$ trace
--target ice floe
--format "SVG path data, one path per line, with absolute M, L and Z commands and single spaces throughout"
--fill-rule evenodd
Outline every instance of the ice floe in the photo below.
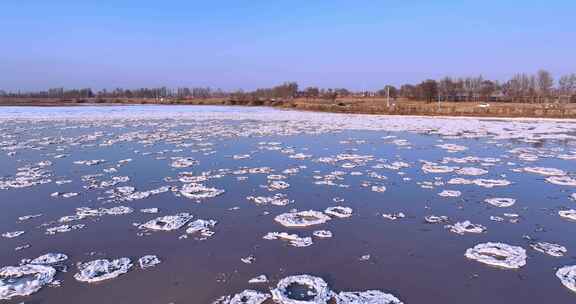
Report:
M 246 197 L 246 199 L 255 203 L 259 205 L 266 205 L 268 204 L 278 206 L 285 206 L 289 204 L 295 202 L 292 200 L 290 200 L 286 194 L 278 193 L 272 196 L 250 196 Z
M 377 290 L 367 290 L 369 291 L 355 292 L 341 292 L 336 295 L 336 304 L 403 304 L 400 300 L 393 295 Z
M 482 243 L 466 250 L 465 255 L 468 258 L 489 265 L 507 269 L 517 269 L 525 265 L 527 256 L 525 251 L 522 247 L 514 246 L 503 243 L 487 242 L 489 243 Z
M 556 276 L 561 282 L 564 286 L 574 292 L 576 292 L 576 265 L 572 265 L 574 266 L 565 266 L 558 269 L 556 273 Z
M 121 258 L 112 260 L 100 259 L 78 264 L 78 269 L 80 271 L 73 276 L 77 281 L 91 283 L 112 279 L 128 272 L 133 265 L 129 258 Z
M 530 247 L 537 251 L 548 254 L 548 255 L 556 257 L 560 257 L 564 256 L 567 252 L 567 251 L 566 247 L 557 244 L 545 242 L 538 242 L 530 244 Z
M 41 265 L 50 265 L 63 262 L 67 260 L 68 260 L 68 256 L 66 254 L 60 253 L 48 253 L 43 255 L 42 255 L 26 263 L 28 264 Z
M 224 194 L 225 190 L 211 187 L 207 187 L 201 184 L 193 183 L 185 184 L 180 191 L 180 194 L 185 197 L 190 199 L 199 200 L 208 198 L 212 198 Z
M 278 282 L 277 287 L 271 290 L 273 300 L 278 303 L 285 304 L 326 304 L 332 297 L 332 292 L 329 288 L 327 283 L 321 278 L 308 275 L 295 275 L 284 278 Z M 306 288 L 305 299 L 298 299 L 290 292 L 290 288 L 294 286 L 298 286 Z
M 170 231 L 179 229 L 188 223 L 193 217 L 193 216 L 188 213 L 179 213 L 179 214 L 160 217 L 149 221 L 139 226 L 140 229 L 157 230 L 166 231 Z
M 333 237 L 333 233 L 331 231 L 325 230 L 318 230 L 313 232 L 313 235 L 319 238 L 329 238 Z
M 550 176 L 546 178 L 546 181 L 552 184 L 563 186 L 576 186 L 576 179 L 573 178 L 569 176 Z
M 248 283 L 253 284 L 262 284 L 270 282 L 266 275 L 260 275 L 258 276 L 253 278 L 248 281 Z
M 425 222 L 430 224 L 434 224 L 445 223 L 449 221 L 449 218 L 446 216 L 439 216 L 433 215 L 429 215 L 424 217 Z
M 299 235 L 295 234 L 291 234 L 284 232 L 271 232 L 262 237 L 264 238 L 262 239 L 271 240 L 283 240 L 289 242 L 290 245 L 294 247 L 306 247 L 310 246 L 314 243 L 313 242 L 311 237 L 300 237 Z
M 162 262 L 161 261 L 156 255 L 146 255 L 139 258 L 138 263 L 141 269 L 144 269 L 154 267 Z
M 523 168 L 523 171 L 547 176 L 563 176 L 567 173 L 563 170 L 554 168 L 542 167 L 527 167 Z
M 483 201 L 495 207 L 504 208 L 513 206 L 515 204 L 516 200 L 512 198 L 488 198 Z
M 485 232 L 488 229 L 484 226 L 479 224 L 474 224 L 469 221 L 461 221 L 463 222 L 458 222 L 452 225 L 445 226 L 451 230 L 449 231 L 462 235 L 466 233 L 474 233 L 476 234 Z
M 271 295 L 253 290 L 245 290 L 233 296 L 226 296 L 219 299 L 213 302 L 212 304 L 262 304 L 271 297 Z
M 304 227 L 322 224 L 330 220 L 331 218 L 321 212 L 313 210 L 306 210 L 308 211 L 293 212 L 281 214 L 275 217 L 275 221 L 286 227 L 294 228 L 295 227 Z
M 325 209 L 324 213 L 333 216 L 340 218 L 346 218 L 352 216 L 353 211 L 352 208 L 348 207 L 340 206 L 335 206 L 333 207 L 329 207 Z
M 462 191 L 452 190 L 443 190 L 442 192 L 438 193 L 439 196 L 444 197 L 460 197 L 462 193 L 460 192 Z
M 38 291 L 45 286 L 53 282 L 57 271 L 52 267 L 44 265 L 39 265 L 27 264 L 29 265 L 15 266 L 7 266 L 0 269 L 0 300 L 8 300 L 17 296 L 28 296 Z
M 7 238 L 15 238 L 20 236 L 24 234 L 26 232 L 24 231 L 14 231 L 12 232 L 8 232 L 1 234 L 2 237 Z

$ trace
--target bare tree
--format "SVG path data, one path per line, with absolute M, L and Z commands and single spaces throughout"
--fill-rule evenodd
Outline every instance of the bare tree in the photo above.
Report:
M 548 71 L 544 70 L 539 70 L 537 73 L 536 79 L 537 85 L 537 91 L 540 102 L 547 100 L 551 93 L 554 83 L 554 81 L 551 75 Z
M 423 98 L 429 103 L 434 102 L 438 95 L 438 85 L 436 81 L 430 79 L 423 82 L 419 85 L 422 95 Z
M 563 99 L 568 99 L 568 101 L 573 101 L 571 100 L 576 99 L 576 74 L 571 74 L 569 75 L 565 75 L 560 78 L 558 82 L 559 87 L 558 88 L 559 94 L 562 96 L 558 96 Z

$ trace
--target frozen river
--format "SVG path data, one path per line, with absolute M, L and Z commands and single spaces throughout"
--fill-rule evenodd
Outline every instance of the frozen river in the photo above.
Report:
M 570 121 L 504 120 L 353 115 L 287 111 L 265 108 L 193 106 L 82 106 L 74 107 L 0 107 L 0 265 L 0 303 L 274 303 L 293 304 L 316 303 L 535 303 L 575 303 L 576 295 L 576 205 L 576 124 Z

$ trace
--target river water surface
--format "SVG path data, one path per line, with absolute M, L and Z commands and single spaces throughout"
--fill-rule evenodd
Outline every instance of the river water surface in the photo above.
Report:
M 332 292 L 378 290 L 393 295 L 404 303 L 576 303 L 576 293 L 565 287 L 555 273 L 562 267 L 576 265 L 576 194 L 576 124 L 569 122 L 371 116 L 292 112 L 261 108 L 184 106 L 86 106 L 64 108 L 0 107 L 0 234 L 0 266 L 17 266 L 46 253 L 64 253 L 69 259 L 53 264 L 55 281 L 26 296 L 5 296 L 1 303 L 206 303 L 250 289 L 266 294 L 282 279 L 294 275 L 306 274 L 324 279 Z M 465 256 L 466 250 L 487 242 L 503 243 L 525 251 L 525 263 L 513 269 L 491 266 Z M 115 259 L 128 257 L 134 266 L 116 277 L 91 284 L 77 280 L 78 264 L 100 259 Z M 182 228 L 160 232 L 142 225 L 154 218 L 186 213 L 194 216 Z M 281 219 L 304 210 L 318 211 L 322 223 L 306 226 L 314 216 L 298 216 L 303 227 L 293 227 Z M 25 281 L 35 276 L 0 276 L 0 293 Z M 262 238 L 272 231 L 298 235 L 305 244 Z M 542 241 L 566 248 L 558 257 L 534 249 Z M 214 220 L 218 223 L 187 234 L 188 225 L 197 219 Z M 138 264 L 139 257 L 155 254 L 162 263 L 143 269 Z M 324 211 L 334 205 L 352 208 L 350 217 L 339 217 Z M 482 231 L 460 232 L 453 225 L 468 221 Z M 248 283 L 249 279 L 266 274 L 268 283 Z M 65 225 L 71 230 L 50 234 L 51 228 Z M 432 215 L 443 218 L 438 224 L 425 220 Z M 330 231 L 333 237 L 318 237 L 318 231 Z M 512 199 L 499 206 L 494 198 Z M 293 298 L 307 298 L 294 290 Z

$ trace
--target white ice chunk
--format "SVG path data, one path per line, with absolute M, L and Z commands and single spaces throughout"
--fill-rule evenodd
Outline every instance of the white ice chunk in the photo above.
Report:
M 176 230 L 181 228 L 194 217 L 188 213 L 181 213 L 175 215 L 159 217 L 143 224 L 138 228 L 143 229 L 169 231 Z
M 140 258 L 139 258 L 138 262 L 141 269 L 145 269 L 148 268 L 153 267 L 161 263 L 161 260 L 155 255 L 146 255 Z
M 226 296 L 219 299 L 213 302 L 212 304 L 262 304 L 271 297 L 269 294 L 263 293 L 257 291 L 251 290 L 245 290 L 233 296 Z
M 495 207 L 504 208 L 513 206 L 515 204 L 516 200 L 512 198 L 488 198 L 483 201 Z
M 346 218 L 351 216 L 353 212 L 352 208 L 348 207 L 340 206 L 336 206 L 332 207 L 329 207 L 325 209 L 324 213 L 333 216 L 340 218 Z
M 287 277 L 279 281 L 276 288 L 271 290 L 273 300 L 278 303 L 285 304 L 326 304 L 332 298 L 333 294 L 325 281 L 321 278 L 308 275 L 296 275 Z M 293 294 L 289 291 L 292 286 L 301 286 L 306 288 L 307 292 L 305 296 L 308 299 L 304 300 L 295 299 Z
M 484 226 L 479 224 L 473 224 L 469 221 L 465 221 L 461 222 L 458 222 L 453 225 L 449 225 L 445 227 L 450 228 L 450 231 L 458 234 L 462 235 L 466 233 L 482 233 L 486 231 L 488 229 Z
M 383 292 L 378 290 L 367 290 L 369 291 L 357 292 L 341 292 L 336 295 L 336 304 L 403 304 L 399 299 L 392 295 Z
M 331 219 L 330 217 L 326 215 L 321 212 L 312 210 L 307 210 L 309 211 L 305 211 L 281 214 L 275 217 L 275 221 L 286 227 L 304 227 L 316 225 L 325 223 Z
M 472 248 L 467 249 L 465 256 L 470 259 L 486 264 L 507 269 L 518 269 L 526 264 L 526 251 L 522 247 L 514 246 L 502 243 L 487 242 L 489 243 L 482 243 L 477 245 Z
M 225 190 L 209 187 L 207 187 L 201 184 L 193 183 L 185 184 L 180 191 L 181 195 L 187 198 L 198 200 L 208 198 L 212 198 L 224 194 Z
M 84 263 L 79 263 L 78 266 L 79 272 L 74 275 L 75 279 L 81 282 L 85 282 L 92 283 L 106 280 L 118 277 L 119 276 L 128 272 L 133 265 L 129 258 L 121 258 L 110 261 L 103 259 L 96 260 Z
M 43 255 L 36 258 L 29 262 L 29 264 L 40 265 L 49 265 L 59 263 L 67 260 L 68 256 L 64 254 L 60 253 L 48 253 Z
M 576 292 L 576 265 L 572 265 L 574 266 L 565 266 L 557 270 L 556 275 L 561 281 L 564 286 L 574 292 Z
M 529 245 L 535 250 L 555 257 L 560 257 L 564 256 L 567 252 L 567 248 L 563 246 L 557 244 L 545 242 L 537 242 Z
M 56 272 L 56 271 L 53 267 L 42 265 L 25 265 L 21 266 L 7 266 L 0 269 L 0 300 L 8 300 L 17 296 L 28 296 L 38 291 L 43 287 L 53 282 Z

